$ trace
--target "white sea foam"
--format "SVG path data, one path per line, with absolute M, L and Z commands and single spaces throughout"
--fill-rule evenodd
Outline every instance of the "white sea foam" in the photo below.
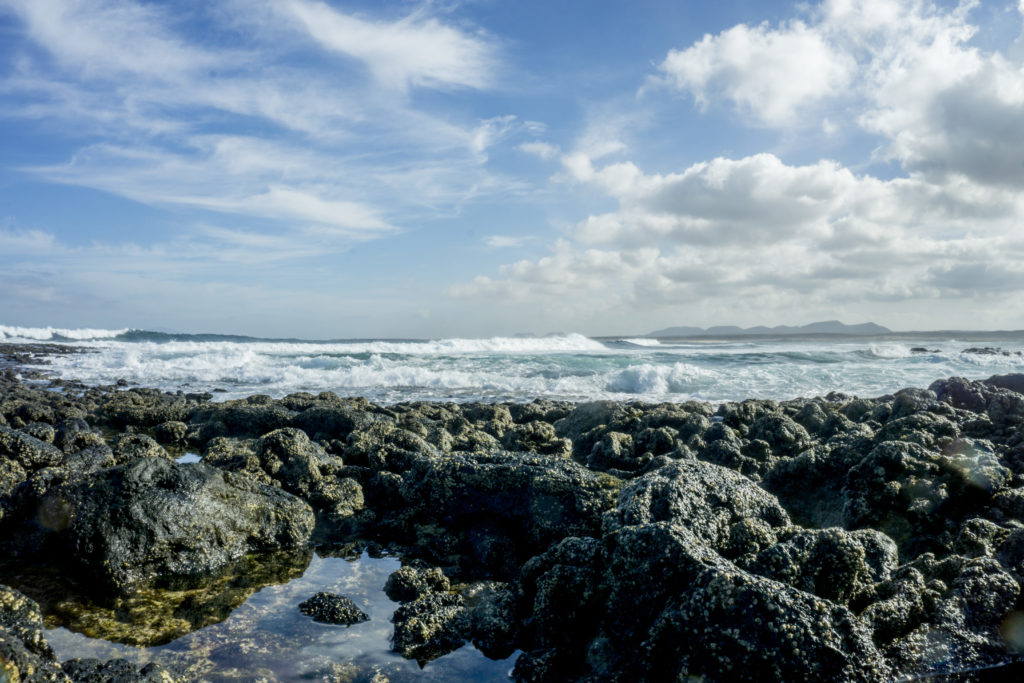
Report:
M 890 358 L 892 359 L 905 358 L 915 355 L 911 350 L 910 346 L 906 344 L 896 343 L 886 343 L 884 344 L 871 344 L 869 348 L 872 354 L 880 358 Z
M 92 384 L 109 384 L 119 379 L 167 390 L 210 391 L 219 399 L 262 393 L 279 396 L 296 391 L 333 391 L 346 395 L 361 395 L 384 403 L 411 400 L 530 400 L 534 398 L 681 401 L 693 398 L 705 400 L 741 400 L 750 397 L 784 399 L 838 391 L 865 396 L 876 396 L 910 386 L 926 387 L 936 379 L 957 375 L 973 378 L 1024 371 L 1024 360 L 1020 356 L 962 354 L 965 343 L 944 339 L 913 341 L 940 353 L 914 355 L 906 343 L 801 341 L 645 346 L 617 343 L 606 345 L 578 334 L 530 338 L 452 339 L 416 342 L 374 341 L 338 342 L 233 341 L 172 338 L 165 341 L 115 339 L 109 334 L 74 343 L 92 352 L 53 356 L 43 371 Z M 1014 352 L 1024 347 L 1023 340 L 971 343 L 977 346 L 999 346 Z M 4 338 L 12 328 L 0 328 Z
M 9 341 L 53 341 L 60 338 L 74 340 L 110 339 L 130 331 L 127 329 L 114 330 L 102 329 L 82 328 L 72 329 L 49 327 L 36 328 L 28 327 L 6 326 L 0 325 L 0 340 Z
M 717 372 L 690 364 L 678 362 L 671 365 L 655 365 L 648 363 L 634 365 L 620 371 L 610 378 L 606 385 L 606 389 L 611 392 L 629 394 L 660 396 L 671 394 L 684 394 L 689 395 L 716 379 Z
M 627 338 L 620 340 L 623 342 L 642 347 L 658 347 L 663 345 L 658 339 L 642 338 Z

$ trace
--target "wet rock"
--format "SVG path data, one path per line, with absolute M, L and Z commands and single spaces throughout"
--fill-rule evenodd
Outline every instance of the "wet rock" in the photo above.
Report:
M 557 646 L 573 648 L 583 647 L 599 625 L 606 593 L 601 582 L 602 566 L 601 544 L 599 539 L 571 537 L 561 541 L 543 554 L 533 558 L 524 566 L 519 579 L 519 588 L 527 605 L 526 613 L 530 615 L 522 625 L 534 650 Z M 588 624 L 592 629 L 580 628 Z M 576 628 L 566 629 L 571 624 Z
M 471 561 L 488 566 L 500 576 L 516 568 L 526 559 L 523 554 L 536 552 L 569 535 L 595 535 L 599 533 L 601 515 L 613 505 L 620 481 L 606 475 L 595 474 L 571 461 L 529 454 L 498 454 L 454 456 L 441 459 L 418 459 L 404 477 L 401 486 L 401 496 L 406 509 L 391 511 L 391 521 L 412 532 L 426 525 L 436 524 L 442 526 Z
M 487 657 L 493 659 L 504 659 L 512 655 L 516 648 L 515 642 L 519 629 L 519 618 L 515 591 L 506 583 L 486 581 L 471 585 L 463 592 L 469 611 L 469 627 L 471 639 L 476 647 Z
M 994 375 L 983 381 L 984 384 L 995 387 L 1006 389 L 1017 393 L 1024 394 L 1024 374 L 1016 373 L 1018 374 L 998 375 Z
M 570 456 L 572 452 L 572 443 L 567 439 L 557 436 L 554 426 L 547 422 L 536 420 L 523 424 L 512 424 L 506 427 L 502 436 L 501 441 L 504 448 L 511 451 L 518 451 L 566 457 Z
M 345 462 L 357 465 L 364 465 L 376 470 L 385 470 L 397 473 L 404 472 L 411 468 L 417 459 L 437 457 L 440 453 L 437 448 L 428 443 L 421 437 L 407 430 L 399 428 L 388 422 L 379 422 L 363 430 L 353 431 L 347 438 L 343 458 Z
M 778 542 L 759 552 L 753 560 L 743 565 L 748 571 L 789 585 L 839 604 L 848 605 L 858 597 L 869 594 L 875 584 L 889 579 L 896 568 L 898 559 L 896 544 L 883 534 L 874 530 L 863 530 L 851 532 L 836 528 L 817 530 L 790 528 L 777 534 Z
M 239 439 L 224 437 L 215 437 L 209 441 L 203 455 L 202 461 L 207 464 L 231 472 L 242 473 L 260 483 L 270 485 L 275 482 L 270 475 L 263 470 L 261 460 L 256 452 L 256 439 Z
M 18 430 L 0 426 L 0 457 L 12 459 L 28 472 L 35 471 L 42 468 L 59 465 L 64 460 L 64 454 L 52 445 Z
M 280 483 L 285 490 L 308 499 L 322 484 L 325 475 L 331 476 L 341 471 L 343 466 L 341 459 L 329 455 L 317 444 L 311 441 L 304 431 L 294 428 L 283 428 L 266 434 L 257 441 L 255 450 L 263 470 Z
M 846 482 L 844 516 L 847 525 L 854 528 L 873 526 L 895 539 L 902 549 L 913 553 L 936 548 L 936 536 L 944 530 L 949 530 L 965 516 L 991 500 L 992 494 L 1009 480 L 1010 473 L 993 454 L 976 441 L 963 439 L 944 456 L 912 443 L 891 440 L 880 444 L 849 472 Z
M 188 427 L 184 422 L 178 421 L 168 421 L 158 424 L 154 429 L 154 435 L 159 442 L 169 445 L 177 446 L 185 444 L 188 431 Z
M 878 442 L 891 441 L 903 441 L 916 443 L 926 448 L 938 448 L 950 442 L 959 435 L 956 425 L 949 420 L 940 416 L 926 412 L 922 412 L 891 419 L 878 431 L 876 438 Z
M 569 438 L 573 445 L 573 456 L 578 459 L 585 460 L 602 435 L 608 425 L 629 422 L 630 410 L 622 404 L 610 401 L 596 401 L 577 405 L 574 410 L 553 425 L 559 437 Z
M 404 603 L 413 601 L 431 592 L 447 592 L 450 588 L 449 580 L 439 568 L 430 568 L 421 564 L 410 564 L 402 567 L 389 576 L 384 587 L 385 594 L 395 602 Z
M 52 425 L 44 422 L 32 422 L 21 428 L 21 431 L 43 442 L 53 444 L 56 435 L 56 431 Z
M 870 632 L 862 622 L 845 608 L 767 579 L 728 569 L 710 569 L 703 572 L 679 597 L 669 601 L 653 626 L 635 666 L 647 680 L 679 680 L 686 677 L 700 677 L 720 681 L 805 680 L 877 681 L 890 679 L 891 671 L 871 640 Z
M 147 428 L 169 421 L 187 422 L 200 404 L 199 397 L 189 398 L 164 393 L 154 389 L 134 388 L 124 391 L 117 391 L 107 394 L 100 409 L 100 414 L 111 426 L 118 427 L 132 426 Z
M 324 592 L 318 592 L 313 596 L 299 604 L 299 610 L 317 622 L 349 626 L 353 624 L 369 621 L 369 616 L 364 612 L 348 597 Z
M 7 681 L 44 681 L 63 682 L 69 680 L 56 664 L 54 652 L 45 639 L 42 617 L 38 605 L 18 591 L 5 585 L 0 585 L 0 679 Z
M 360 406 L 338 400 L 338 403 L 331 403 L 327 405 L 314 405 L 306 408 L 292 419 L 292 425 L 312 435 L 322 434 L 321 438 L 333 438 L 344 440 L 354 431 L 365 430 L 375 424 L 394 421 L 388 417 L 369 410 L 367 406 Z
M 1006 643 L 1000 631 L 1001 626 L 1013 610 L 1020 593 L 1020 585 L 992 558 L 978 558 L 964 562 L 943 563 L 948 567 L 958 566 L 947 590 L 941 590 L 946 582 L 932 581 L 939 588 L 925 606 L 928 620 L 894 641 L 887 651 L 890 659 L 906 676 L 925 676 L 951 670 L 960 671 L 986 667 L 1006 662 Z
M 62 669 L 69 678 L 76 683 L 174 683 L 183 679 L 174 675 L 159 664 L 151 663 L 141 667 L 125 659 L 115 659 L 104 662 L 94 658 L 81 658 L 66 661 L 62 665 Z
M 599 470 L 615 469 L 629 471 L 634 471 L 641 468 L 651 456 L 636 458 L 633 436 L 619 432 L 611 431 L 604 434 L 599 442 L 595 444 L 587 460 L 587 465 L 590 469 Z
M 92 430 L 87 422 L 81 418 L 70 418 L 59 422 L 56 426 L 56 431 L 54 444 L 64 452 L 72 452 L 79 449 L 85 445 L 89 445 L 80 440 L 77 435 L 81 433 L 91 433 Z
M 398 608 L 392 618 L 395 627 L 391 648 L 407 659 L 415 659 L 422 664 L 454 651 L 464 644 L 469 630 L 469 619 L 462 597 L 456 594 L 432 592 Z
M 894 395 L 890 414 L 888 419 L 893 420 L 925 411 L 937 401 L 937 396 L 934 391 L 915 388 L 907 388 L 899 391 Z
M 765 441 L 775 455 L 788 456 L 803 450 L 810 445 L 810 437 L 806 430 L 792 419 L 784 415 L 766 415 L 756 420 L 751 426 L 747 436 L 750 440 L 759 439 Z
M 615 513 L 604 523 L 626 526 L 665 522 L 684 528 L 694 535 L 698 541 L 717 552 L 729 554 L 732 549 L 732 525 L 741 520 L 760 520 L 771 528 L 788 527 L 789 517 L 775 497 L 746 478 L 728 469 L 710 463 L 695 460 L 677 462 L 655 470 L 623 487 Z
M 938 380 L 930 385 L 929 390 L 935 393 L 939 401 L 949 404 L 957 408 L 978 412 L 985 410 L 992 390 L 984 384 L 979 382 L 975 382 L 959 377 L 953 377 L 945 380 Z
M 305 503 L 282 491 L 255 483 L 247 478 L 218 470 L 201 463 L 181 465 L 159 458 L 142 458 L 124 466 L 106 469 L 84 478 L 49 488 L 38 501 L 36 509 L 49 511 L 46 516 L 29 517 L 24 524 L 41 528 L 57 557 L 113 592 L 122 593 L 156 583 L 214 575 L 249 552 L 300 547 L 308 541 L 314 525 L 313 513 Z
M 170 460 L 174 459 L 169 453 L 152 438 L 143 434 L 123 434 L 112 440 L 111 447 L 117 465 L 125 464 L 141 458 L 162 458 Z
M 290 426 L 293 412 L 282 406 L 273 402 L 269 396 L 255 395 L 244 399 L 232 400 L 214 404 L 207 404 L 177 416 L 172 416 L 160 421 L 174 420 L 199 424 L 208 423 L 221 426 L 229 436 L 244 437 L 258 437 L 277 429 Z

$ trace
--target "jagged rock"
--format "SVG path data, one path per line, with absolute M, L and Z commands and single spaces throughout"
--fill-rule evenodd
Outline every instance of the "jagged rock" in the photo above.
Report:
M 762 550 L 749 562 L 742 565 L 748 571 L 789 585 L 839 604 L 848 605 L 859 596 L 869 594 L 875 584 L 889 579 L 897 566 L 897 545 L 882 533 L 871 529 L 850 532 L 836 528 L 813 530 L 790 528 L 777 533 L 778 542 Z
M 31 472 L 46 467 L 59 465 L 64 459 L 64 454 L 54 446 L 20 431 L 8 427 L 0 426 L 0 457 L 12 459 L 27 471 Z
M 140 458 L 156 457 L 173 460 L 172 456 L 152 438 L 143 434 L 125 434 L 117 437 L 112 441 L 111 446 L 116 464 L 126 464 Z
M 392 573 L 388 578 L 384 588 L 385 593 L 391 600 L 401 603 L 411 602 L 431 592 L 447 592 L 450 588 L 449 580 L 439 568 L 430 568 L 420 565 L 407 565 Z
M 350 598 L 325 592 L 318 592 L 313 596 L 299 604 L 299 610 L 304 614 L 311 617 L 317 622 L 349 626 L 353 624 L 369 621 L 369 616 L 358 607 Z
M 157 663 L 152 663 L 141 666 L 135 664 L 125 659 L 115 659 L 104 662 L 94 658 L 82 658 L 65 661 L 61 666 L 66 675 L 75 683 L 175 683 L 181 679 Z
M 401 495 L 406 509 L 399 511 L 403 527 L 411 529 L 424 525 L 441 524 L 454 538 L 463 539 L 462 550 L 474 560 L 501 572 L 524 561 L 523 553 L 535 553 L 566 536 L 595 534 L 599 531 L 601 515 L 612 507 L 619 488 L 619 481 L 606 475 L 595 474 L 571 461 L 528 454 L 454 455 L 443 459 L 418 458 L 401 483 Z
M 648 680 L 679 680 L 684 677 L 703 677 L 707 680 L 726 681 L 759 681 L 763 680 L 810 681 L 830 680 L 865 681 L 887 680 L 893 674 L 871 640 L 870 632 L 862 622 L 845 608 L 811 595 L 741 571 L 716 568 L 703 571 L 680 596 L 669 601 L 653 626 L 634 667 Z
M 144 585 L 177 580 L 195 579 L 216 573 L 247 553 L 297 547 L 307 543 L 314 525 L 313 513 L 305 503 L 284 492 L 202 464 L 182 465 L 160 458 L 141 458 L 127 465 L 106 469 L 89 476 L 48 488 L 35 505 L 46 513 L 28 517 L 23 524 L 43 531 L 46 543 L 60 560 L 108 589 L 122 594 Z
M 188 431 L 188 425 L 180 421 L 169 421 L 158 424 L 154 429 L 154 435 L 159 442 L 174 446 L 179 446 L 185 444 Z
M 460 648 L 465 642 L 469 629 L 469 618 L 462 597 L 456 594 L 432 592 L 398 608 L 391 619 L 395 626 L 392 644 L 392 649 L 408 659 L 415 659 L 423 664 Z
M 726 468 L 697 460 L 676 462 L 648 473 L 623 488 L 614 516 L 606 520 L 606 528 L 613 518 L 616 525 L 629 526 L 665 522 L 687 529 L 703 544 L 719 553 L 729 554 L 732 549 L 732 525 L 741 520 L 759 520 L 773 528 L 789 526 L 789 517 L 775 497 L 746 478 Z
M 38 605 L 18 591 L 5 585 L 0 585 L 0 679 L 13 682 L 64 682 L 69 680 L 56 663 L 53 650 L 45 638 L 42 617 Z
M 269 396 L 255 395 L 247 398 L 197 406 L 188 411 L 169 416 L 159 422 L 173 420 L 200 424 L 207 423 L 219 426 L 228 436 L 243 437 L 258 437 L 277 429 L 290 426 L 293 415 L 292 411 L 273 402 Z
M 519 615 L 517 611 L 515 594 L 509 585 L 504 583 L 487 581 L 473 584 L 463 591 L 469 610 L 469 629 L 473 643 L 484 655 L 492 659 L 506 659 L 517 649 L 515 644 L 519 629 Z

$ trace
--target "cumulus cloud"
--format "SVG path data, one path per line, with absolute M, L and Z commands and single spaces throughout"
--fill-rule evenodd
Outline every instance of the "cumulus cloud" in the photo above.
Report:
M 1024 71 L 1021 64 L 998 52 L 985 52 L 969 44 L 978 29 L 969 21 L 977 0 L 963 0 L 950 9 L 913 0 L 828 0 L 809 10 L 809 21 L 786 21 L 776 27 L 739 25 L 714 36 L 708 35 L 688 48 L 669 51 L 654 81 L 694 96 L 703 107 L 718 101 L 732 106 L 758 124 L 783 128 L 805 125 L 819 126 L 829 135 L 842 123 L 856 126 L 881 138 L 882 158 L 899 162 L 908 171 L 944 176 L 961 174 L 979 182 L 1018 186 L 1024 185 Z M 810 115 L 825 112 L 824 120 Z M 861 112 L 851 120 L 848 111 Z
M 910 0 L 830 0 L 803 10 L 805 18 L 773 25 L 740 25 L 668 53 L 651 83 L 691 94 L 703 108 L 723 104 L 739 110 L 751 124 L 788 130 L 809 125 L 833 135 L 853 128 L 874 137 L 878 146 L 856 162 L 862 170 L 883 159 L 899 163 L 903 176 L 878 176 L 832 159 L 794 165 L 771 153 L 696 162 L 674 173 L 649 173 L 632 160 L 602 161 L 579 146 L 561 159 L 569 179 L 600 190 L 618 204 L 613 211 L 583 217 L 544 257 L 507 264 L 496 277 L 483 277 L 456 290 L 457 295 L 583 300 L 595 311 L 681 308 L 718 322 L 746 313 L 761 321 L 785 317 L 788 310 L 832 312 L 881 305 L 906 312 L 929 309 L 929 301 L 992 321 L 1007 313 L 1005 296 L 1024 287 L 1024 237 L 1019 230 L 1024 215 L 1024 68 L 1004 53 L 973 47 L 972 0 L 948 8 Z
M 1016 286 L 995 287 L 996 282 L 1018 283 L 1016 262 L 1024 253 L 1024 241 L 1017 227 L 1024 212 L 1024 202 L 1016 191 L 963 182 L 937 185 L 920 178 L 881 179 L 855 174 L 834 161 L 792 167 L 769 153 L 734 160 L 722 159 L 699 163 L 677 174 L 643 174 L 635 165 L 625 174 L 617 163 L 594 169 L 588 181 L 618 200 L 618 211 L 587 217 L 571 231 L 572 240 L 559 240 L 546 257 L 504 265 L 497 277 L 482 277 L 452 291 L 457 296 L 560 302 L 569 299 L 594 310 L 637 309 L 672 306 L 706 307 L 716 302 L 732 311 L 784 313 L 787 307 L 811 310 L 873 302 L 897 302 L 951 296 L 986 296 Z M 729 317 L 720 311 L 704 313 L 719 321 Z
M 773 30 L 767 23 L 756 26 L 738 25 L 716 36 L 705 35 L 702 40 L 686 49 L 670 51 L 660 66 L 665 81 L 673 87 L 692 93 L 700 105 L 706 106 L 710 100 L 724 97 L 756 121 L 773 126 L 789 124 L 800 110 L 815 102 L 837 95 L 847 87 L 854 73 L 855 63 L 850 56 L 834 49 L 822 33 L 800 21 L 793 21 Z

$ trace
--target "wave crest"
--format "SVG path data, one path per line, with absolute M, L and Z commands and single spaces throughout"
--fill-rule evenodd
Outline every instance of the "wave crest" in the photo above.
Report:
M 9 341 L 21 340 L 28 341 L 80 341 L 104 339 L 112 339 L 129 332 L 131 329 L 110 330 L 106 329 L 80 328 L 71 329 L 67 328 L 44 327 L 38 328 L 0 325 L 0 340 Z

